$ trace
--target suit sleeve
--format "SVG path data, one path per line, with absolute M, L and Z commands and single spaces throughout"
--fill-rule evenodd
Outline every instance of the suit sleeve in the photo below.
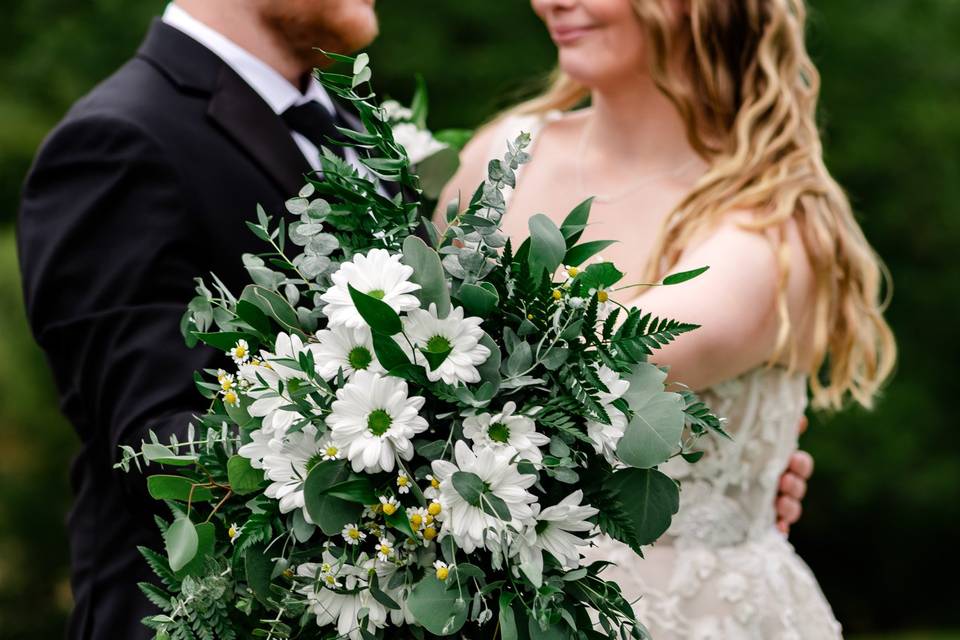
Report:
M 193 293 L 194 278 L 205 273 L 202 240 L 197 237 L 183 181 L 158 144 L 136 125 L 110 117 L 76 119 L 56 129 L 44 144 L 24 187 L 17 237 L 27 312 L 34 335 L 46 353 L 60 392 L 62 407 L 74 423 L 87 446 L 99 447 L 96 459 L 110 465 L 119 458 L 119 444 L 138 445 L 152 427 L 165 442 L 174 432 L 182 439 L 193 414 L 203 411 L 205 402 L 192 384 L 193 371 L 214 365 L 218 355 L 206 347 L 187 348 L 179 331 L 179 321 Z M 133 473 L 123 482 L 143 486 L 141 475 Z

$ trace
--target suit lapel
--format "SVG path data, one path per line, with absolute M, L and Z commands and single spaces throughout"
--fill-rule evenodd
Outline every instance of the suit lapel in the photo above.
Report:
M 304 184 L 304 174 L 311 172 L 311 167 L 292 138 L 286 125 L 247 83 L 224 63 L 221 69 L 217 84 L 208 106 L 207 114 L 229 136 L 266 172 L 289 197 L 295 195 Z

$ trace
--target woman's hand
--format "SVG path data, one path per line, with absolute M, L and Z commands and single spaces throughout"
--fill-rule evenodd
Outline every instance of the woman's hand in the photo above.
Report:
M 802 512 L 801 502 L 806 494 L 807 486 L 807 481 L 812 475 L 814 464 L 812 456 L 804 451 L 798 450 L 792 454 L 787 468 L 781 477 L 779 485 L 779 491 L 776 500 L 777 526 L 779 530 L 785 534 L 789 533 L 790 526 L 798 521 Z M 805 431 L 808 425 L 808 421 L 805 416 L 801 419 L 798 429 L 801 434 Z

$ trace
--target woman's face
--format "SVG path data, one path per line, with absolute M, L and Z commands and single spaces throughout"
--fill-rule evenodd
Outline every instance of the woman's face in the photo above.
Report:
M 645 39 L 643 27 L 635 11 L 631 0 L 531 0 L 534 11 L 544 22 L 558 50 L 560 69 L 579 83 L 591 88 L 622 80 L 646 71 Z

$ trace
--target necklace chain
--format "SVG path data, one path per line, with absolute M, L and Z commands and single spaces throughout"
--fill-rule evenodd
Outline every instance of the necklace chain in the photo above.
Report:
M 677 177 L 686 173 L 696 162 L 697 158 L 695 157 L 674 168 L 646 175 L 625 189 L 611 194 L 593 196 L 594 202 L 603 203 L 612 203 L 659 179 Z M 583 159 L 587 146 L 588 134 L 593 121 L 591 118 L 584 126 L 578 145 L 576 156 L 576 176 L 580 193 L 587 193 L 583 172 Z

